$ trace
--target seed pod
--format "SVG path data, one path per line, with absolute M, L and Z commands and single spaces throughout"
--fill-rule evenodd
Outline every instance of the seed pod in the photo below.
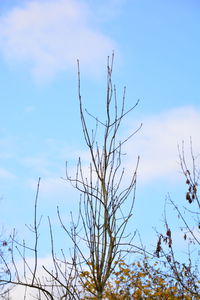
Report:
M 186 194 L 186 200 L 188 200 L 190 202 L 191 199 L 190 194 L 188 191 Z
M 171 230 L 169 228 L 166 233 L 166 234 L 170 239 L 171 235 Z

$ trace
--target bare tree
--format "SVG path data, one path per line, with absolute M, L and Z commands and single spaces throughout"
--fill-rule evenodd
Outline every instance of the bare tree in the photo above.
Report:
M 156 256 L 166 259 L 164 261 L 169 267 L 169 275 L 177 281 L 177 285 L 184 291 L 188 292 L 196 299 L 200 299 L 200 281 L 198 264 L 200 247 L 200 204 L 198 191 L 200 171 L 197 160 L 199 156 L 194 154 L 191 138 L 190 141 L 190 163 L 186 158 L 184 142 L 183 142 L 181 147 L 178 147 L 180 165 L 182 173 L 184 177 L 187 188 L 185 195 L 185 204 L 182 206 L 179 205 L 168 195 L 167 199 L 174 211 L 176 212 L 178 219 L 181 223 L 179 228 L 186 245 L 187 261 L 180 260 L 177 256 L 177 251 L 174 245 L 175 236 L 173 236 L 173 230 L 168 221 L 166 214 L 165 215 L 164 224 L 165 222 L 166 234 L 159 234 L 159 236 L 156 251 Z
M 10 289 L 11 291 L 11 286 L 10 286 L 5 282 L 2 280 L 9 280 L 10 278 L 10 274 L 9 274 L 7 266 L 9 262 L 10 251 L 11 249 L 10 248 L 11 242 L 5 231 L 4 227 L 2 226 L 1 232 L 0 235 L 0 298 L 5 300 L 9 299 Z M 0 202 L 3 198 L 3 197 L 2 195 L 0 198 Z
M 123 145 L 140 130 L 141 124 L 137 130 L 121 141 L 119 131 L 125 117 L 137 106 L 138 102 L 127 111 L 125 107 L 125 87 L 120 104 L 118 103 L 116 89 L 112 82 L 112 75 L 114 54 L 108 59 L 107 68 L 107 81 L 105 111 L 105 120 L 101 120 L 87 111 L 83 109 L 80 87 L 80 73 L 78 61 L 78 89 L 80 116 L 84 139 L 90 155 L 89 171 L 84 171 L 80 157 L 78 161 L 75 178 L 69 177 L 67 168 L 65 180 L 69 181 L 81 194 L 78 219 L 76 223 L 72 215 L 71 227 L 63 222 L 58 208 L 58 216 L 62 227 L 73 243 L 71 254 L 71 260 L 67 259 L 66 251 L 62 250 L 59 256 L 55 253 L 53 229 L 50 218 L 48 219 L 52 253 L 52 268 L 43 265 L 44 275 L 42 279 L 38 274 L 38 251 L 39 229 L 42 220 L 37 215 L 37 207 L 40 183 L 39 178 L 35 201 L 33 224 L 28 227 L 34 235 L 33 246 L 27 246 L 25 242 L 19 243 L 15 236 L 15 231 L 12 236 L 11 257 L 11 264 L 5 266 L 10 278 L 0 278 L 0 282 L 25 287 L 24 299 L 27 299 L 27 291 L 31 289 L 37 291 L 36 299 L 73 299 L 80 299 L 84 297 L 102 299 L 107 281 L 114 270 L 119 260 L 124 258 L 132 250 L 132 240 L 135 233 L 127 233 L 127 225 L 132 216 L 135 194 L 139 157 L 137 158 L 129 183 L 124 187 L 127 181 L 122 163 L 123 153 Z M 86 118 L 86 114 L 95 121 L 95 129 L 90 131 Z M 20 257 L 23 263 L 23 271 L 21 274 L 15 257 Z M 32 266 L 27 259 L 27 253 L 32 253 L 33 260 Z M 84 271 L 89 270 L 90 276 L 84 276 Z
M 37 214 L 38 204 L 38 200 L 40 184 L 40 177 L 38 181 L 36 196 L 34 204 L 34 216 L 33 223 L 27 226 L 32 233 L 33 234 L 32 245 L 27 245 L 25 241 L 19 242 L 14 229 L 13 233 L 10 237 L 9 251 L 10 257 L 6 259 L 2 252 L 0 256 L 1 259 L 3 274 L 0 278 L 0 283 L 3 287 L 1 295 L 2 299 L 8 300 L 13 299 L 12 295 L 9 291 L 18 287 L 23 287 L 21 291 L 23 299 L 36 299 L 40 300 L 45 299 L 51 300 L 60 299 L 79 299 L 79 292 L 76 288 L 76 277 L 74 271 L 74 263 L 68 262 L 63 253 L 63 259 L 58 259 L 54 253 L 53 236 L 50 218 L 48 218 L 49 222 L 50 236 L 52 247 L 52 257 L 50 270 L 48 266 L 43 265 L 41 266 L 39 262 L 39 252 L 38 248 L 39 236 L 39 228 L 41 224 L 41 216 L 39 219 Z M 9 288 L 5 289 L 6 285 Z
M 112 82 L 113 61 L 114 54 L 110 60 L 108 57 L 107 72 L 107 82 L 106 107 L 105 120 L 101 120 L 86 110 L 84 112 L 80 88 L 80 78 L 79 61 L 78 64 L 78 84 L 80 115 L 84 139 L 89 151 L 90 157 L 89 171 L 83 170 L 81 159 L 78 160 L 76 176 L 73 178 L 69 176 L 67 171 L 67 179 L 72 185 L 76 189 L 81 192 L 78 225 L 73 220 L 71 231 L 64 225 L 59 214 L 61 223 L 64 229 L 73 241 L 77 258 L 78 275 L 87 265 L 91 275 L 88 280 L 93 282 L 92 286 L 85 283 L 89 293 L 94 295 L 98 299 L 102 299 L 103 293 L 106 283 L 114 269 L 117 261 L 124 257 L 131 249 L 133 235 L 126 235 L 126 227 L 132 215 L 135 196 L 136 181 L 139 156 L 128 184 L 124 189 L 122 182 L 125 176 L 125 171 L 122 165 L 123 146 L 130 138 L 134 136 L 141 126 L 124 140 L 120 140 L 119 135 L 119 130 L 126 115 L 132 111 L 137 106 L 138 102 L 128 110 L 125 109 L 125 96 L 126 90 L 125 87 L 121 103 L 118 103 L 116 89 Z M 86 114 L 95 120 L 95 129 L 90 132 L 86 119 Z M 83 251 L 86 246 L 87 251 Z M 81 276 L 80 281 L 84 281 Z
M 9 295 L 11 288 L 11 286 L 7 285 L 7 282 L 4 282 L 4 280 L 9 281 L 10 277 L 10 272 L 9 274 L 7 266 L 8 262 L 8 258 L 10 249 L 10 243 L 9 239 L 4 239 L 3 234 L 1 235 L 2 239 L 0 239 L 0 295 L 1 299 L 9 299 Z

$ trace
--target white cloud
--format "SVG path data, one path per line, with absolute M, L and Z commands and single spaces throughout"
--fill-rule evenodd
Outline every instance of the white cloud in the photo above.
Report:
M 48 256 L 49 257 L 42 258 L 38 258 L 37 278 L 40 278 L 41 282 L 45 277 L 49 278 L 48 274 L 45 271 L 43 267 L 44 266 L 49 270 L 53 270 L 53 265 L 52 258 Z M 15 300 L 20 299 L 24 299 L 25 292 L 25 288 L 23 286 L 17 285 L 12 289 L 10 293 L 11 299 Z M 32 288 L 28 288 L 26 292 L 26 298 L 27 300 L 36 299 L 38 294 L 37 290 Z M 34 258 L 30 257 L 26 259 L 26 263 L 32 271 L 34 268 Z M 17 263 L 17 267 L 19 274 L 23 274 L 24 264 L 22 260 Z M 31 276 L 27 266 L 26 271 L 26 277 L 27 281 L 30 280 Z M 41 300 L 46 299 L 45 295 L 41 295 Z M 23 283 L 23 278 L 22 281 Z
M 46 283 L 45 289 L 49 291 L 51 295 L 55 297 L 54 299 L 61 299 L 65 291 L 61 288 L 55 286 L 55 280 L 54 283 L 54 288 L 53 291 L 50 285 L 52 281 L 51 277 L 46 270 L 47 270 L 51 273 L 56 274 L 55 267 L 52 257 L 50 255 L 45 257 L 38 257 L 37 263 L 37 267 L 36 278 L 40 280 L 40 283 Z M 38 290 L 33 288 L 27 288 L 26 294 L 26 298 L 24 298 L 25 292 L 25 287 L 18 285 L 11 290 L 10 295 L 11 299 L 14 300 L 22 299 L 31 300 L 36 299 L 45 300 L 48 298 L 41 292 L 38 298 Z M 59 266 L 57 269 L 57 274 L 61 283 L 66 284 L 65 278 L 63 277 L 65 273 L 66 279 L 67 279 L 70 273 L 69 274 L 71 268 L 71 264 L 67 265 L 67 262 L 71 263 L 71 257 L 70 253 L 65 253 L 65 262 L 60 250 L 60 252 L 57 256 L 57 262 Z M 27 282 L 31 282 L 32 276 L 30 270 L 34 270 L 35 262 L 34 257 L 26 257 L 26 278 Z M 24 269 L 24 263 L 21 259 L 20 261 L 16 263 L 17 269 L 20 276 L 21 281 L 24 282 L 26 281 L 23 279 Z M 45 271 L 44 266 L 46 269 Z M 73 272 L 71 275 L 72 276 Z
M 63 196 L 66 196 L 71 190 L 71 186 L 64 180 L 58 176 L 53 176 L 55 177 L 51 177 L 41 178 L 40 189 L 40 197 L 44 197 L 49 198 L 50 196 L 55 199 L 56 198 Z M 28 186 L 35 190 L 37 185 L 37 181 L 33 180 L 28 180 L 27 182 Z
M 200 111 L 192 107 L 180 107 L 155 115 L 147 116 L 142 120 L 143 126 L 141 130 L 126 144 L 124 146 L 123 152 L 128 153 L 125 157 L 124 165 L 126 169 L 127 175 L 124 179 L 124 183 L 126 184 L 131 172 L 135 170 L 137 156 L 140 155 L 140 161 L 138 173 L 139 177 L 139 182 L 144 183 L 161 178 L 165 178 L 173 181 L 180 180 L 180 169 L 178 153 L 178 143 L 181 147 L 182 141 L 185 141 L 185 152 L 188 159 L 188 163 L 190 163 L 190 137 L 192 137 L 194 153 L 198 154 L 200 147 L 199 129 L 200 127 Z M 60 189 L 60 194 L 66 194 L 66 188 L 69 189 L 69 185 L 60 179 L 61 173 L 56 177 L 52 172 L 47 172 L 40 190 L 43 190 L 44 194 L 57 194 Z M 69 166 L 68 174 L 73 177 L 76 173 L 75 157 L 82 157 L 82 165 L 85 177 L 89 176 L 89 171 L 88 164 L 90 160 L 89 152 L 80 150 L 72 151 L 68 158 Z M 129 120 L 126 127 L 135 130 L 140 122 Z M 127 136 L 131 132 L 128 130 L 124 130 L 123 137 Z M 64 146 L 65 151 L 64 152 L 63 159 L 68 151 Z M 38 165 L 42 166 L 43 165 L 39 159 Z
M 139 133 L 125 146 L 125 150 L 127 153 L 127 158 L 128 162 L 127 167 L 130 171 L 130 166 L 132 165 L 134 170 L 135 160 L 137 155 L 140 155 L 141 159 L 138 173 L 141 182 L 163 177 L 175 180 L 179 175 L 180 170 L 177 145 L 181 145 L 182 141 L 186 141 L 185 145 L 186 155 L 190 150 L 190 137 L 192 137 L 194 152 L 198 153 L 200 149 L 200 140 L 199 136 L 200 120 L 200 112 L 191 107 L 181 107 L 162 113 L 158 115 L 150 116 L 143 120 L 143 126 Z
M 15 179 L 16 177 L 14 174 L 4 168 L 0 168 L 0 179 Z
M 79 58 L 81 62 L 81 67 L 86 70 L 89 74 L 98 75 L 99 66 L 104 63 L 106 58 L 116 46 L 114 42 L 108 37 L 97 30 L 93 28 L 92 19 L 94 16 L 94 12 L 90 11 L 88 7 L 81 2 L 74 0 L 64 0 L 52 1 L 33 1 L 29 2 L 23 7 L 17 7 L 13 9 L 0 19 L 0 48 L 8 62 L 15 61 L 24 61 L 30 63 L 32 73 L 38 79 L 51 77 L 61 71 L 72 70 L 76 70 L 76 59 Z

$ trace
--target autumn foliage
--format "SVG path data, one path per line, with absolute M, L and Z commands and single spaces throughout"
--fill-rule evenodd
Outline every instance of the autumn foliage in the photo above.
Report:
M 198 278 L 193 278 L 193 282 L 190 282 L 191 278 L 187 267 L 183 265 L 181 270 L 180 270 L 185 278 L 185 289 L 176 279 L 171 272 L 167 272 L 167 268 L 161 262 L 153 261 L 150 265 L 149 259 L 145 258 L 144 260 L 138 261 L 131 264 L 127 264 L 122 260 L 116 262 L 116 268 L 113 273 L 104 290 L 103 297 L 102 299 L 118 300 L 145 299 L 161 299 L 165 300 L 180 299 L 186 300 L 195 299 L 194 294 L 190 290 L 194 288 L 193 284 L 200 285 L 200 281 L 194 281 Z M 92 294 L 95 294 L 95 283 L 91 274 L 89 271 L 83 271 L 81 275 L 82 278 L 81 285 L 83 289 L 83 295 L 81 300 L 87 299 L 94 300 L 97 298 Z

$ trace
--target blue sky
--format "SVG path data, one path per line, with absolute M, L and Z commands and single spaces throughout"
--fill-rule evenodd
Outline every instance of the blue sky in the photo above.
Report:
M 24 228 L 24 223 L 31 223 L 32 211 L 38 176 L 42 178 L 39 202 L 39 211 L 43 216 L 43 238 L 47 239 L 45 232 L 47 227 L 46 216 L 50 215 L 57 231 L 59 225 L 56 215 L 56 206 L 59 205 L 68 222 L 70 209 L 76 211 L 79 197 L 61 178 L 65 176 L 65 160 L 69 161 L 72 173 L 79 154 L 87 164 L 88 154 L 83 141 L 78 109 L 77 88 L 77 70 L 76 59 L 80 58 L 82 94 L 84 103 L 92 113 L 102 115 L 105 98 L 107 56 L 115 52 L 115 59 L 113 80 L 116 84 L 119 97 L 123 94 L 123 85 L 127 85 L 127 108 L 140 99 L 140 104 L 126 121 L 122 132 L 125 136 L 142 122 L 144 127 L 126 146 L 127 157 L 125 164 L 128 175 L 134 167 L 137 155 L 142 156 L 138 176 L 138 185 L 134 218 L 131 226 L 140 230 L 143 241 L 149 243 L 155 235 L 152 227 L 161 225 L 166 193 L 170 192 L 173 199 L 180 203 L 184 201 L 184 179 L 181 175 L 178 163 L 177 144 L 184 140 L 189 149 L 189 139 L 192 135 L 195 152 L 200 150 L 199 128 L 200 124 L 200 62 L 199 58 L 200 48 L 200 5 L 198 0 L 172 0 L 164 1 L 134 0 L 80 1 L 76 0 L 14 1 L 5 0 L 0 2 L 0 81 L 1 117 L 0 140 L 0 194 L 2 195 L 0 217 L 6 233 L 10 232 L 11 228 L 16 227 L 19 235 L 29 238 L 29 234 Z M 43 257 L 48 254 L 43 246 Z

